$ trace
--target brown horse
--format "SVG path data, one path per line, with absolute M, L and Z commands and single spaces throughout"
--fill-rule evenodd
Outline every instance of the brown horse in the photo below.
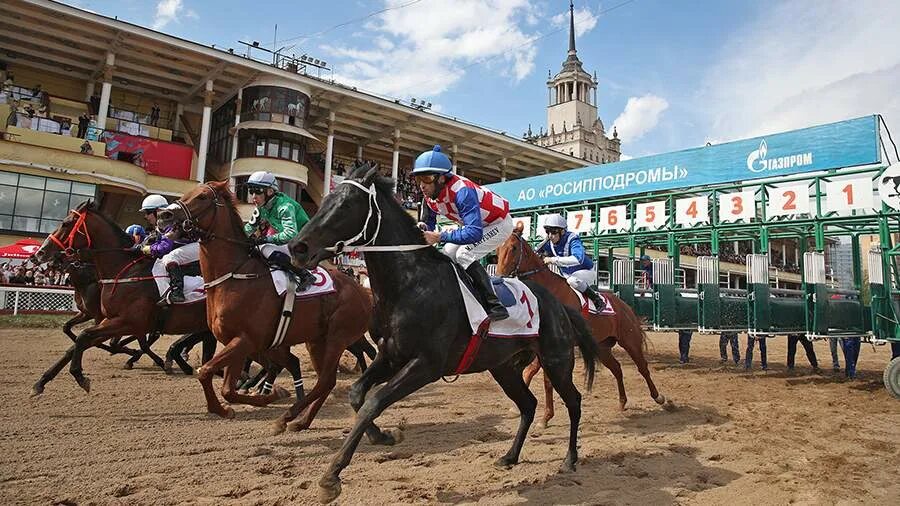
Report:
M 627 304 L 612 293 L 602 294 L 613 307 L 615 315 L 601 314 L 584 315 L 600 348 L 600 360 L 612 373 L 617 381 L 620 409 L 624 410 L 627 402 L 621 366 L 612 354 L 610 349 L 617 343 L 623 347 L 632 359 L 646 382 L 652 398 L 659 404 L 668 408 L 672 406 L 658 391 L 652 379 L 644 352 L 646 336 L 634 311 Z M 532 279 L 552 292 L 563 304 L 581 310 L 581 301 L 565 279 L 548 269 L 542 259 L 522 237 L 523 227 L 519 223 L 512 234 L 497 250 L 498 261 L 497 268 L 498 275 Z M 549 421 L 554 415 L 552 389 L 544 377 L 546 400 L 544 422 Z M 542 366 L 536 359 L 523 373 L 528 384 Z
M 208 287 L 206 301 L 209 326 L 218 340 L 226 347 L 200 368 L 198 378 L 203 386 L 209 411 L 224 417 L 233 417 L 233 410 L 221 404 L 212 387 L 212 375 L 224 367 L 223 397 L 228 401 L 264 405 L 276 399 L 275 395 L 247 396 L 239 393 L 234 386 L 248 355 L 262 352 L 270 347 L 275 337 L 283 306 L 283 298 L 277 294 L 266 262 L 258 255 L 243 230 L 242 221 L 235 207 L 236 202 L 226 183 L 214 183 L 199 185 L 177 202 L 179 208 L 160 211 L 160 219 L 183 221 L 185 228 L 194 228 L 200 235 L 200 256 L 201 270 Z M 290 426 L 293 431 L 307 428 L 335 385 L 339 359 L 346 348 L 361 338 L 367 330 L 372 313 L 372 305 L 361 286 L 343 273 L 331 269 L 336 292 L 309 298 L 297 298 L 293 310 L 296 317 L 291 320 L 283 341 L 283 346 L 305 343 L 318 376 L 317 383 L 305 399 L 294 404 L 276 423 L 275 432 L 282 432 L 288 423 L 302 412 L 304 416 Z

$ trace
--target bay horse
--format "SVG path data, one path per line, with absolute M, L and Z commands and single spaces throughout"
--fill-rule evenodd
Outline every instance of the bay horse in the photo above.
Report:
M 652 399 L 658 404 L 670 410 L 674 405 L 659 393 L 652 379 L 647 361 L 644 355 L 646 335 L 634 310 L 613 293 L 603 291 L 602 295 L 612 307 L 614 314 L 604 314 L 601 307 L 598 314 L 585 314 L 585 318 L 599 347 L 601 362 L 611 371 L 617 382 L 620 410 L 625 410 L 627 401 L 621 365 L 612 354 L 611 349 L 617 343 L 628 353 L 646 382 Z M 531 279 L 548 289 L 566 306 L 582 310 L 581 300 L 565 279 L 548 268 L 541 258 L 523 237 L 523 226 L 520 222 L 514 229 L 513 233 L 497 250 L 497 275 Z M 553 417 L 553 391 L 547 387 L 545 379 L 545 423 Z M 526 382 L 530 382 L 541 367 L 539 361 L 535 361 L 524 370 Z
M 151 273 L 152 260 L 142 255 L 137 255 L 131 248 L 133 240 L 110 219 L 98 211 L 92 201 L 86 201 L 71 211 L 54 232 L 50 234 L 33 256 L 36 262 L 41 263 L 62 257 L 71 261 L 89 262 L 93 264 L 100 287 L 100 322 L 81 331 L 74 344 L 34 385 L 31 396 L 41 395 L 46 386 L 66 365 L 70 363 L 70 373 L 84 390 L 90 392 L 90 381 L 82 371 L 82 356 L 85 350 L 108 339 L 129 335 L 141 336 L 155 332 L 170 334 L 191 334 L 207 332 L 206 306 L 202 301 L 171 306 L 161 328 L 159 324 L 158 289 Z M 285 356 L 289 349 L 270 350 L 269 358 L 285 366 Z M 286 396 L 286 391 L 278 390 L 278 396 Z M 162 360 L 156 357 L 159 366 L 164 367 Z M 291 370 L 297 379 L 301 372 Z
M 243 222 L 236 209 L 236 199 L 225 182 L 211 182 L 200 186 L 185 194 L 174 206 L 158 212 L 161 220 L 182 222 L 185 229 L 191 228 L 200 235 L 200 266 L 207 287 L 206 310 L 209 327 L 224 348 L 200 368 L 198 377 L 203 387 L 209 412 L 232 418 L 234 410 L 221 404 L 213 389 L 212 374 L 224 368 L 223 396 L 226 400 L 262 405 L 277 399 L 272 395 L 246 396 L 235 388 L 247 356 L 266 351 L 273 344 L 283 307 L 283 298 L 277 294 L 268 265 L 258 253 L 243 230 Z M 346 348 L 364 336 L 371 317 L 372 305 L 360 286 L 342 272 L 330 270 L 336 291 L 314 297 L 296 297 L 293 310 L 296 317 L 291 319 L 281 346 L 305 343 L 318 377 L 316 384 L 304 399 L 294 403 L 275 423 L 274 433 L 283 432 L 288 424 L 302 413 L 302 417 L 291 425 L 291 430 L 307 429 L 335 385 L 339 359 Z
M 318 212 L 304 227 L 290 246 L 294 264 L 310 268 L 346 249 L 364 251 L 375 300 L 376 321 L 380 338 L 378 355 L 350 390 L 350 402 L 357 415 L 356 422 L 319 483 L 319 500 L 329 503 L 341 494 L 340 473 L 349 463 L 364 433 L 376 444 L 395 444 L 402 434 L 384 432 L 374 424 L 375 419 L 389 406 L 443 376 L 488 371 L 520 410 L 520 422 L 511 449 L 495 463 L 505 469 L 516 464 L 528 430 L 533 420 L 537 401 L 524 383 L 521 373 L 522 356 L 529 360 L 535 353 L 539 354 L 554 387 L 566 403 L 570 419 L 569 446 L 562 468 L 567 471 L 575 469 L 577 458 L 577 438 L 581 409 L 581 395 L 572 381 L 574 362 L 573 341 L 578 342 L 590 380 L 593 376 L 596 347 L 579 312 L 563 307 L 547 290 L 530 281 L 524 281 L 539 300 L 539 337 L 528 339 L 483 339 L 478 353 L 466 371 L 460 371 L 461 360 L 474 340 L 453 264 L 449 258 L 426 244 L 421 230 L 395 199 L 393 180 L 379 176 L 377 169 L 364 164 L 358 168 L 324 199 Z M 367 399 L 366 395 L 373 385 L 387 383 Z

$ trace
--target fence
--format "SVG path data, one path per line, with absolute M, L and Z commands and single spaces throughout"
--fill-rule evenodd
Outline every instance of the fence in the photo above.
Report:
M 74 297 L 74 290 L 70 288 L 41 288 L 30 286 L 5 285 L 0 287 L 0 313 L 17 315 L 21 313 L 68 313 L 77 312 Z

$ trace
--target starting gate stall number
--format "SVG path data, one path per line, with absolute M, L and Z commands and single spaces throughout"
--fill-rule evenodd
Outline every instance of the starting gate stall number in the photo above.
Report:
M 826 203 L 828 211 L 837 212 L 845 210 L 860 209 L 871 209 L 875 208 L 872 181 L 870 177 L 863 177 L 861 178 L 848 179 L 837 181 L 830 181 L 826 183 Z
M 522 237 L 527 240 L 529 240 L 531 235 L 531 218 L 527 216 L 522 217 L 513 217 L 513 223 L 514 227 L 518 227 L 521 223 L 523 230 Z
M 768 188 L 768 199 L 767 216 L 771 217 L 780 216 L 795 216 L 810 213 L 809 183 L 801 183 Z
M 725 193 L 718 196 L 719 203 L 718 210 L 719 221 L 722 223 L 735 222 L 739 220 L 746 222 L 752 221 L 756 216 L 756 210 L 755 193 L 752 191 L 741 191 L 743 192 Z
M 611 231 L 609 232 L 626 231 L 629 229 L 630 224 L 627 217 L 627 206 L 621 205 L 619 206 L 606 207 L 599 210 L 600 216 L 599 225 L 600 231 Z
M 709 222 L 708 198 L 705 196 L 699 196 L 690 198 L 680 199 L 676 201 L 676 214 L 675 218 L 676 224 L 686 226 L 693 226 L 699 224 L 704 224 Z
M 667 220 L 666 211 L 666 201 L 657 201 L 655 202 L 639 203 L 636 207 L 636 211 L 635 222 L 636 228 L 645 228 L 649 230 L 656 230 L 664 226 Z
M 591 234 L 593 230 L 591 219 L 591 210 L 578 210 L 576 211 L 571 211 L 567 213 L 567 222 L 568 230 L 574 232 L 581 234 Z

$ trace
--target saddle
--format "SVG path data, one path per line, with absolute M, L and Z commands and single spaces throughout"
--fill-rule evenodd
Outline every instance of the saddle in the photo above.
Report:
M 503 306 L 507 308 L 514 307 L 517 303 L 515 296 L 509 288 L 502 277 L 491 276 L 491 282 L 493 290 Z M 460 280 L 479 301 L 483 306 L 484 302 L 479 292 L 475 287 L 474 283 L 468 273 L 459 265 L 454 263 L 454 267 L 459 275 Z

